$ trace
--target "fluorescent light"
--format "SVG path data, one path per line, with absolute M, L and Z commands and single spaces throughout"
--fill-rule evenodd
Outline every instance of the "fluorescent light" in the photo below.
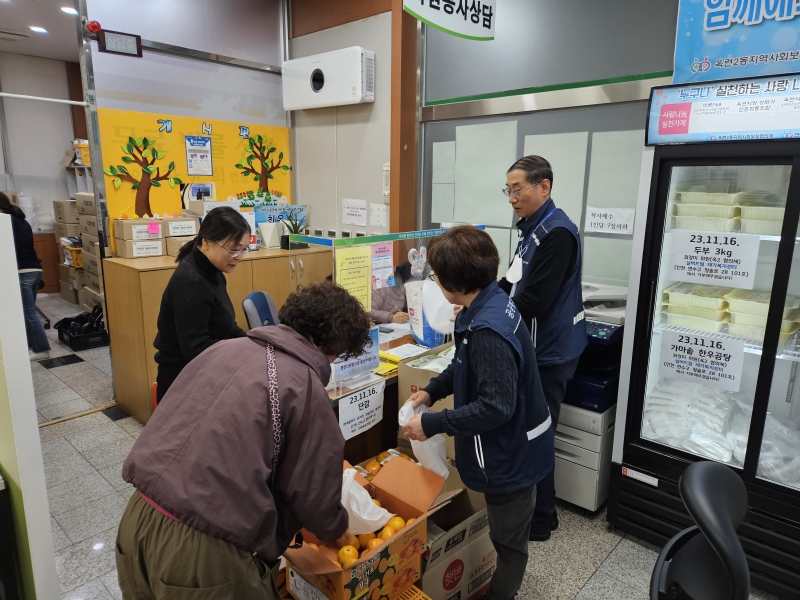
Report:
M 31 26 L 28 28 L 37 33 L 48 33 L 47 30 L 41 27 L 35 26 Z
M 68 14 L 73 15 L 78 15 L 78 11 L 73 8 L 69 7 L 61 7 L 61 11 Z

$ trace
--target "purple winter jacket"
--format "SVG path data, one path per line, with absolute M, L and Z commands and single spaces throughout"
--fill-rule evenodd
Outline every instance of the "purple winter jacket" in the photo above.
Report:
M 404 287 L 392 286 L 381 288 L 372 291 L 372 310 L 366 314 L 376 323 L 390 323 L 394 315 L 398 312 L 407 312 L 406 304 L 407 300 L 404 291 Z
M 332 541 L 346 533 L 349 517 L 340 503 L 344 454 L 344 440 L 325 389 L 331 373 L 328 358 L 290 327 L 282 325 L 252 329 L 247 337 L 222 341 L 210 347 L 185 367 L 149 421 L 124 464 L 122 477 L 168 512 L 192 528 L 259 555 L 268 565 L 276 562 L 302 527 L 323 540 Z M 282 436 L 282 445 L 274 482 L 270 486 L 274 450 L 273 429 L 268 397 L 267 342 L 275 347 Z

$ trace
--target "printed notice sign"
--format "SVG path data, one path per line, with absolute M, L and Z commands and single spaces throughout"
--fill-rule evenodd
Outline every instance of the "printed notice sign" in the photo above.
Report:
M 659 371 L 661 377 L 686 380 L 727 391 L 738 392 L 740 388 L 744 350 L 744 341 L 723 339 L 708 335 L 692 335 L 666 330 L 662 333 L 661 353 Z
M 290 591 L 298 598 L 302 600 L 327 600 L 327 598 L 323 593 L 302 577 L 292 568 L 287 568 L 288 578 L 288 586 Z
M 350 224 L 365 227 L 367 226 L 367 202 L 362 200 L 343 198 L 342 201 L 342 224 Z
M 668 276 L 671 280 L 745 289 L 753 289 L 755 273 L 759 255 L 760 235 L 697 232 L 677 230 L 670 233 L 672 246 Z
M 598 208 L 587 206 L 587 215 L 585 227 L 585 231 L 590 232 L 596 232 L 613 234 L 618 235 L 632 235 L 635 215 L 635 209 L 619 208 Z
M 365 311 L 371 311 L 372 283 L 372 251 L 369 245 L 337 249 L 335 256 L 335 281 L 344 288 L 361 303 Z
M 185 136 L 187 164 L 187 173 L 191 176 L 212 176 L 213 174 L 211 137 L 205 136 Z
M 343 397 L 339 401 L 339 423 L 344 439 L 348 440 L 371 428 L 383 420 L 383 412 L 385 380 Z

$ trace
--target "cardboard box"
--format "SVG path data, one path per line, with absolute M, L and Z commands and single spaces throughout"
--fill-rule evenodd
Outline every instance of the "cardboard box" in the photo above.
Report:
M 165 217 L 161 219 L 163 235 L 165 238 L 174 237 L 196 236 L 199 230 L 200 224 L 198 217 Z
M 433 600 L 447 600 L 457 598 L 463 600 L 475 600 L 484 596 L 488 589 L 495 571 L 497 558 L 495 550 L 487 530 L 484 534 L 480 536 L 468 545 L 462 548 L 436 567 L 425 572 L 420 589 Z
M 124 240 L 117 239 L 116 243 L 117 253 L 116 255 L 123 258 L 135 258 L 155 256 L 160 256 L 164 254 L 164 243 L 162 239 L 154 240 L 144 240 L 140 241 L 130 240 Z
M 184 237 L 169 237 L 165 239 L 166 243 L 166 255 L 178 257 L 177 256 L 181 248 L 187 243 L 194 241 L 196 238 L 196 236 L 188 236 Z
M 398 395 L 400 406 L 413 394 L 427 386 L 432 378 L 437 377 L 440 373 L 422 368 L 412 368 L 407 364 L 423 356 L 435 355 L 452 346 L 453 342 L 448 343 L 432 349 L 414 357 L 401 361 L 398 365 Z M 434 403 L 429 411 L 436 412 L 454 408 L 454 399 L 452 395 Z M 448 459 L 455 459 L 454 437 L 446 436 L 446 454 Z M 398 434 L 399 438 L 406 439 L 400 427 Z
M 59 266 L 59 280 L 70 284 L 70 271 L 71 267 L 65 264 L 61 263 Z
M 95 238 L 99 238 L 98 219 L 96 215 L 79 215 L 79 218 L 81 234 L 91 236 Z
M 55 223 L 54 227 L 56 238 L 56 240 L 60 240 L 63 237 L 79 237 L 81 234 L 80 225 L 78 224 Z
M 61 297 L 65 300 L 69 302 L 74 304 L 78 304 L 78 292 L 72 286 L 69 282 L 60 281 L 60 287 Z
M 84 270 L 89 273 L 99 277 L 102 273 L 102 267 L 101 258 L 86 250 L 85 249 L 83 254 L 84 264 Z M 95 249 L 100 247 L 95 245 Z
M 84 287 L 79 293 L 79 302 L 82 309 L 86 312 L 92 312 L 94 306 L 98 305 L 105 306 L 105 299 L 103 294 L 96 293 L 95 291 L 88 287 Z
M 288 578 L 287 586 L 291 594 L 298 600 L 327 597 L 331 600 L 348 600 L 354 598 L 371 598 L 366 594 L 381 590 L 375 597 L 397 598 L 421 578 L 421 555 L 425 549 L 428 517 L 449 500 L 447 495 L 439 496 L 445 484 L 444 478 L 412 462 L 396 458 L 388 461 L 371 482 L 374 497 L 380 500 L 384 508 L 406 520 L 412 517 L 417 519 L 380 546 L 362 557 L 351 567 L 345 571 L 335 564 L 337 549 L 332 545 L 323 545 L 313 534 L 303 531 L 304 541 L 319 544 L 319 550 L 315 550 L 307 544 L 298 549 L 289 549 L 284 553 Z M 356 481 L 365 487 L 370 486 L 363 477 L 357 476 Z
M 238 211 L 240 207 L 240 201 L 204 201 L 190 200 L 188 204 L 188 211 L 202 218 L 212 210 L 219 207 L 228 206 L 233 208 Z
M 74 224 L 79 223 L 79 216 L 76 202 L 71 200 L 65 201 L 53 201 L 55 218 L 57 223 Z
M 18 205 L 18 194 L 14 192 L 6 191 L 2 191 L 2 193 L 6 195 L 9 199 L 12 205 Z
M 70 282 L 75 290 L 81 290 L 86 284 L 85 276 L 83 268 L 77 269 L 73 267 L 70 267 L 69 276 Z
M 156 219 L 116 219 L 113 224 L 114 235 L 117 240 L 147 240 L 162 239 L 164 236 L 161 221 Z
M 87 288 L 100 295 L 104 294 L 104 290 L 103 279 L 99 276 L 92 273 L 86 272 L 84 280 Z
M 75 194 L 76 203 L 79 215 L 97 215 L 97 204 L 93 193 L 83 192 L 79 192 Z

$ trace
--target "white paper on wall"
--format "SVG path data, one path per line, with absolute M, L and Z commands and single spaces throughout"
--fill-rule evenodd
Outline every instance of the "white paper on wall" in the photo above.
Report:
M 510 241 L 512 236 L 516 242 L 515 230 L 507 229 L 493 228 L 487 227 L 486 231 L 490 236 L 497 247 L 500 256 L 500 260 L 498 272 L 498 277 L 503 277 L 510 263 L 509 257 L 510 247 Z
M 583 236 L 583 257 L 582 279 L 587 281 L 628 287 L 632 248 L 632 239 L 618 239 Z
M 517 158 L 517 120 L 456 127 L 455 197 L 454 214 L 454 221 L 500 227 L 511 227 L 513 219 L 513 211 L 502 191 L 506 183 L 506 172 Z
M 623 208 L 635 208 L 637 203 L 644 144 L 644 130 L 639 130 L 603 132 L 592 134 L 592 146 L 587 203 L 593 207 L 604 208 L 614 207 Z
M 431 221 L 434 223 L 452 222 L 454 217 L 455 184 L 441 184 L 433 183 L 432 188 Z
M 588 143 L 588 132 L 576 132 L 574 133 L 531 135 L 525 136 L 524 155 L 540 155 L 549 161 L 553 170 L 553 187 L 552 196 L 557 206 L 563 210 L 579 228 L 583 217 L 583 205 L 584 187 L 586 172 L 586 158 Z
M 436 142 L 432 144 L 432 184 L 445 183 L 455 183 L 456 142 Z
M 366 227 L 367 225 L 367 204 L 366 200 L 342 198 L 342 224 L 349 224 Z

